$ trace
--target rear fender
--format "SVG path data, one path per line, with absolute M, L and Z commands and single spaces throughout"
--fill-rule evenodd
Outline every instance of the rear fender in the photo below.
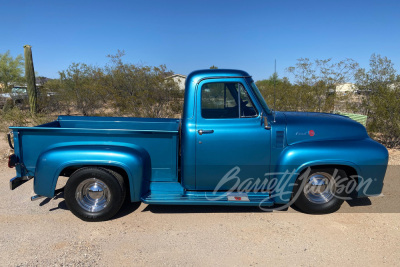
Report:
M 79 166 L 92 166 L 115 167 L 123 169 L 126 173 L 128 177 L 130 190 L 131 202 L 139 201 L 141 196 L 149 190 L 148 186 L 151 174 L 151 166 L 150 157 L 146 150 L 140 147 L 130 147 L 107 145 L 78 145 L 72 146 L 53 148 L 42 153 L 39 157 L 36 166 L 34 184 L 34 190 L 36 194 L 53 198 L 58 178 L 62 170 L 68 167 Z

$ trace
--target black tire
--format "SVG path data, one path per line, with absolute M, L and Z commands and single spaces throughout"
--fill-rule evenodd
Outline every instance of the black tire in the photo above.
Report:
M 349 180 L 347 177 L 346 172 L 341 169 L 329 168 L 324 168 L 322 169 L 311 169 L 308 173 L 307 170 L 300 175 L 294 186 L 293 195 L 294 206 L 304 213 L 313 214 L 328 214 L 337 211 L 341 206 L 348 195 L 347 194 L 345 188 Z M 323 184 L 322 187 L 314 186 L 319 183 L 315 181 L 315 177 L 320 177 L 325 176 L 328 181 L 329 180 L 327 189 L 319 194 L 323 189 L 319 190 L 319 188 L 325 188 Z M 318 188 L 317 193 L 309 188 Z M 318 178 L 322 181 L 324 178 Z
M 65 199 L 67 206 L 74 215 L 85 221 L 104 221 L 113 217 L 120 209 L 124 201 L 126 194 L 126 190 L 123 178 L 120 174 L 114 171 L 105 168 L 85 167 L 74 172 L 67 181 L 64 192 Z M 95 205 L 90 205 L 94 199 L 98 200 Z M 92 198 L 91 194 L 96 196 L 99 198 Z M 104 204 L 97 206 L 97 202 Z

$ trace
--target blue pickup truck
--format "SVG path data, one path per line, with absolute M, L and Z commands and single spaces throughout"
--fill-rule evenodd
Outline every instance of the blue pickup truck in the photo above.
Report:
M 344 116 L 324 113 L 280 112 L 269 109 L 249 73 L 237 70 L 202 70 L 193 72 L 187 78 L 182 119 L 88 117 L 61 116 L 55 121 L 34 127 L 10 127 L 9 142 L 15 153 L 9 159 L 9 167 L 16 167 L 16 177 L 9 181 L 12 190 L 29 180 L 34 179 L 34 199 L 54 196 L 59 176 L 69 177 L 64 189 L 65 202 L 72 213 L 85 221 L 98 221 L 110 219 L 118 212 L 127 197 L 132 203 L 141 201 L 148 204 L 185 205 L 226 205 L 257 206 L 270 208 L 293 205 L 305 213 L 330 213 L 338 210 L 347 197 L 367 197 L 381 194 L 388 161 L 388 152 L 386 148 L 369 137 L 364 126 Z

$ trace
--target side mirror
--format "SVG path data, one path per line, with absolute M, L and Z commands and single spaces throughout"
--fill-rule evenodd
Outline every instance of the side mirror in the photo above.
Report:
M 263 117 L 264 121 L 264 127 L 266 130 L 270 130 L 271 129 L 271 125 L 268 124 L 268 121 L 266 116 Z
M 268 130 L 272 129 L 271 128 L 271 127 L 268 123 L 267 117 L 265 116 L 264 116 L 263 112 L 261 112 L 260 117 L 261 117 L 261 121 L 265 122 L 264 123 L 264 128 Z

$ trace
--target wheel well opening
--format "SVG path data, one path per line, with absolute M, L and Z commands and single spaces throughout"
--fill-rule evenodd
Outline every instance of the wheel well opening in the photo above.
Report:
M 91 165 L 90 165 L 81 165 L 77 166 L 70 166 L 65 168 L 60 172 L 59 176 L 69 177 L 77 170 L 81 168 L 88 167 L 93 167 L 109 169 L 116 172 L 122 176 L 123 177 L 125 186 L 127 191 L 127 196 L 130 196 L 130 187 L 128 175 L 126 171 L 122 168 L 114 166 Z M 59 186 L 55 187 L 58 188 L 58 187 Z

